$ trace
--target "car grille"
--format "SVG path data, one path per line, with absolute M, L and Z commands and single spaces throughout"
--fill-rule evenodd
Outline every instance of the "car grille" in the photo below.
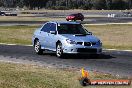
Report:
M 96 53 L 97 51 L 97 49 L 93 49 L 83 48 L 79 48 L 78 47 L 77 52 L 85 52 L 92 53 Z
M 84 46 L 92 46 L 92 43 L 90 42 L 84 42 Z
M 96 42 L 92 42 L 92 45 L 96 45 Z
M 94 42 L 83 42 L 85 43 L 81 42 L 77 42 L 77 44 L 84 45 L 85 46 L 89 46 L 96 45 L 96 43 Z
M 82 45 L 84 43 L 82 42 L 78 42 L 76 43 Z

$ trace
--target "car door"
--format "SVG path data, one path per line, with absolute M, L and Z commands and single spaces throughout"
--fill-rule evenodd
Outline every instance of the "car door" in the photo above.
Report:
M 58 35 L 54 34 L 51 34 L 49 31 L 48 37 L 48 41 L 49 45 L 48 43 L 50 49 L 55 50 L 56 48 L 56 40 L 57 42 L 56 36 Z M 50 25 L 50 29 L 49 27 L 50 31 L 55 31 L 56 33 L 56 24 L 55 23 L 51 23 Z
M 82 19 L 82 15 L 80 14 L 78 14 L 78 20 Z
M 41 29 L 40 34 L 40 41 L 41 47 L 45 49 L 46 48 L 48 48 L 48 35 L 49 29 L 50 25 L 49 27 L 50 23 L 46 23 Z

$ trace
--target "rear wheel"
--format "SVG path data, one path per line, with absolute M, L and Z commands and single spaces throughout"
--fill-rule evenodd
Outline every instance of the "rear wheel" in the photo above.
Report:
M 56 49 L 56 56 L 60 58 L 64 57 L 63 56 L 62 44 L 60 43 L 58 43 Z
M 43 54 L 43 49 L 42 51 L 41 46 L 39 40 L 36 40 L 35 42 L 34 49 L 36 53 L 40 55 Z
M 76 21 L 76 19 L 73 19 L 73 21 Z
M 65 20 L 70 21 L 68 19 Z

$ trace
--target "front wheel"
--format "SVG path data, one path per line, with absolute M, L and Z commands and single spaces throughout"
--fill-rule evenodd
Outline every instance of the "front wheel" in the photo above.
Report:
M 40 55 L 43 54 L 43 49 L 42 51 L 41 46 L 39 40 L 36 40 L 35 43 L 34 48 L 36 53 Z
M 56 56 L 60 58 L 64 57 L 63 56 L 62 44 L 60 42 L 58 45 L 57 43 L 56 52 Z

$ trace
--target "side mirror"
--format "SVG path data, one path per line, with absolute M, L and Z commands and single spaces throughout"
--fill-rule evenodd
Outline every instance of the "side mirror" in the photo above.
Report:
M 92 32 L 88 32 L 89 35 L 92 35 Z
M 56 31 L 50 31 L 51 34 L 56 34 Z

